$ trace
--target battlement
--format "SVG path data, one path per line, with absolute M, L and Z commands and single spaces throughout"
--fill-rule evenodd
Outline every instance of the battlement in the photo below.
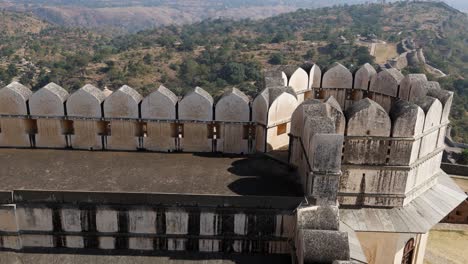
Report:
M 440 88 L 438 83 L 428 81 L 425 75 L 419 74 L 402 75 L 397 69 L 385 69 L 378 72 L 368 63 L 353 73 L 341 64 L 336 63 L 323 73 L 318 65 L 314 65 L 308 70 L 287 66 L 265 73 L 265 89 L 252 101 L 240 91 L 234 88 L 225 93 L 217 102 L 203 88 L 197 87 L 180 99 L 163 85 L 145 98 L 129 86 L 124 86 L 112 93 L 87 85 L 70 95 L 61 87 L 52 83 L 33 93 L 19 83 L 13 83 L 0 90 L 0 147 L 66 148 L 100 150 L 142 150 L 168 152 L 178 151 L 195 152 L 219 152 L 243 154 L 269 151 L 289 147 L 291 164 L 297 166 L 305 194 L 313 196 L 313 183 L 308 175 L 316 165 L 339 159 L 328 170 L 338 174 L 343 171 L 338 192 L 340 203 L 388 206 L 403 205 L 431 186 L 439 170 L 453 94 Z M 320 143 L 314 141 L 316 135 L 330 147 L 335 146 L 332 152 L 325 154 Z

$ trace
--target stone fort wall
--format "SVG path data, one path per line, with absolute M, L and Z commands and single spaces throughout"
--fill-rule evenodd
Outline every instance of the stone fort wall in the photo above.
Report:
M 425 75 L 419 74 L 402 75 L 397 69 L 388 69 L 378 72 L 368 63 L 353 73 L 337 62 L 324 72 L 316 65 L 307 70 L 295 67 L 282 67 L 266 73 L 265 82 L 266 88 L 251 101 L 245 94 L 234 88 L 227 92 L 216 102 L 209 93 L 198 87 L 180 99 L 168 89 L 162 86 L 144 98 L 133 89 L 125 85 L 110 95 L 88 84 L 71 95 L 62 88 L 52 83 L 34 93 L 19 83 L 13 83 L 0 90 L 0 147 L 67 148 L 101 150 L 133 150 L 244 153 L 265 152 L 289 146 L 290 163 L 298 167 L 305 194 L 313 193 L 313 185 L 308 173 L 313 170 L 314 158 L 326 163 L 323 157 L 327 157 L 319 143 L 313 140 L 316 134 L 327 134 L 326 138 L 320 138 L 321 142 L 339 142 L 339 151 L 329 155 L 328 160 L 335 160 L 343 174 L 339 179 L 339 201 L 343 204 L 398 206 L 405 204 L 432 186 L 439 171 L 453 93 L 441 89 L 438 83 L 428 81 Z

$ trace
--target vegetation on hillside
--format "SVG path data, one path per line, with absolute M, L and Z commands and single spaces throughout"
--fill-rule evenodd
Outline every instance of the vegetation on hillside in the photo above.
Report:
M 438 80 L 444 88 L 454 91 L 456 95 L 452 115 L 455 139 L 468 142 L 468 109 L 467 81 L 462 78 L 468 75 L 467 60 L 467 16 L 440 3 L 395 3 L 384 7 L 375 5 L 361 5 L 309 10 L 304 9 L 259 21 L 245 20 L 237 21 L 221 19 L 207 20 L 186 26 L 171 26 L 115 37 L 82 29 L 68 29 L 49 25 L 33 30 L 15 30 L 13 26 L 21 24 L 11 22 L 9 31 L 0 31 L 0 80 L 5 84 L 15 78 L 35 90 L 52 80 L 72 92 L 87 83 L 114 89 L 127 83 L 145 95 L 162 83 L 181 95 L 194 86 L 201 86 L 216 96 L 221 94 L 227 87 L 235 86 L 252 96 L 261 89 L 262 70 L 277 64 L 302 65 L 309 62 L 316 62 L 323 68 L 338 60 L 353 71 L 366 62 L 375 63 L 366 46 L 356 40 L 356 35 L 375 37 L 393 44 L 408 36 L 413 36 L 417 44 L 423 48 L 430 64 L 448 73 L 449 77 Z M 4 22 L 17 13 L 3 13 Z M 424 72 L 422 68 L 410 68 L 407 72 Z M 26 15 L 25 19 L 35 19 Z

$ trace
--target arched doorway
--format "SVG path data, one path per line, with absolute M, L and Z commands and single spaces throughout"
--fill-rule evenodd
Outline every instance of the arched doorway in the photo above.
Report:
M 415 247 L 415 242 L 413 238 L 411 238 L 406 244 L 404 249 L 402 261 L 401 263 L 404 264 L 412 264 Z

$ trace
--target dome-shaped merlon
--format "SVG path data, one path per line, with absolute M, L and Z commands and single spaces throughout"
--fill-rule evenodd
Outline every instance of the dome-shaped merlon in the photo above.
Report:
M 443 111 L 441 121 L 441 123 L 447 122 L 449 120 L 449 116 L 453 100 L 454 93 L 450 91 L 445 90 L 441 88 L 439 83 L 437 82 L 429 82 L 427 83 L 426 83 L 428 91 L 428 96 L 430 96 L 436 98 L 442 103 L 443 107 Z
M 236 88 L 232 88 L 223 95 L 216 105 L 215 110 L 215 115 L 216 121 L 227 122 L 244 122 L 242 123 L 220 123 L 219 126 L 221 137 L 217 143 L 217 150 L 226 153 L 249 153 L 249 142 L 245 134 L 244 128 L 245 122 L 250 122 L 250 113 L 249 98 L 243 93 Z
M 269 99 L 268 120 L 267 143 L 269 147 L 269 150 L 274 150 L 288 145 L 289 141 L 290 123 L 292 114 L 299 104 L 295 92 L 290 87 L 274 87 L 269 89 Z
M 66 102 L 67 110 L 67 115 L 71 118 L 76 118 L 73 122 L 74 133 L 71 135 L 72 147 L 76 149 L 102 149 L 102 141 L 97 120 L 91 120 L 94 119 L 100 119 L 102 116 L 102 110 L 101 105 L 106 97 L 100 89 L 88 84 L 78 90 L 71 95 Z M 80 119 L 82 118 L 93 118 L 91 119 Z
M 65 102 L 69 96 L 68 92 L 56 84 L 51 83 L 32 94 L 29 100 L 30 112 L 32 116 L 36 116 L 37 128 L 37 132 L 35 139 L 36 147 L 45 148 L 62 148 L 67 147 L 66 135 L 64 135 L 65 128 L 65 124 L 62 119 L 65 115 Z
M 427 89 L 426 85 L 427 81 L 427 78 L 425 74 L 410 74 L 406 76 L 403 79 L 400 84 L 400 88 L 398 97 L 402 99 L 410 101 L 414 101 L 416 98 L 423 97 L 427 95 Z
M 67 115 L 71 117 L 82 117 L 101 118 L 102 116 L 101 105 L 106 97 L 101 90 L 93 86 L 88 84 L 78 90 L 72 94 L 68 99 L 66 103 L 67 109 Z
M 231 88 L 228 92 L 224 93 L 220 100 L 216 103 L 215 112 L 216 121 L 235 122 L 246 122 L 250 121 L 250 108 L 249 104 L 250 100 L 245 94 L 236 88 Z
M 288 85 L 289 86 L 293 88 L 296 93 L 301 92 L 305 92 L 303 91 L 308 90 L 308 80 L 309 78 L 307 72 L 303 69 L 299 67 L 292 74 L 289 78 Z
M 65 111 L 64 102 L 68 99 L 69 95 L 67 91 L 61 87 L 54 83 L 50 83 L 33 94 L 32 95 L 29 100 L 29 103 L 31 115 L 41 116 L 60 117 L 65 116 Z
M 290 132 L 293 136 L 300 137 L 302 136 L 302 132 L 304 128 L 305 114 L 306 109 L 308 109 L 311 105 L 315 105 L 322 104 L 321 100 L 315 99 L 309 99 L 307 100 L 306 100 L 300 104 L 298 106 L 294 111 L 291 118 L 291 130 Z
M 341 88 L 352 89 L 353 83 L 353 78 L 352 74 L 346 67 L 339 63 L 335 63 L 330 69 L 326 71 L 323 77 L 322 86 L 322 88 Z
M 313 111 L 311 110 L 307 110 L 313 108 L 317 108 L 321 109 L 324 114 L 326 113 L 324 105 L 320 100 L 312 99 L 308 99 L 300 104 L 294 111 L 291 118 L 291 127 L 290 134 L 293 136 L 290 147 L 291 154 L 290 158 L 290 162 L 300 168 L 299 162 L 303 153 L 301 144 L 300 139 L 303 135 L 303 131 L 305 127 L 305 123 L 306 111 Z
M 428 132 L 433 128 L 440 125 L 443 109 L 442 105 L 438 99 L 428 96 L 415 100 L 415 103 L 421 107 L 425 113 L 424 132 Z M 440 129 L 436 129 L 426 135 L 422 138 L 421 147 L 419 154 L 420 158 L 424 157 L 434 151 L 438 145 L 439 137 L 438 137 Z
M 398 92 L 398 87 L 404 76 L 397 70 L 393 68 L 391 69 L 385 69 L 376 75 L 372 78 L 370 87 L 370 91 L 390 96 L 396 97 Z
M 315 64 L 314 64 L 310 70 L 309 75 L 309 89 L 318 88 L 322 87 L 321 86 L 322 76 L 322 72 L 319 66 Z
M 343 135 L 345 131 L 346 127 L 346 119 L 342 110 L 339 104 L 333 96 L 329 96 L 325 101 L 325 102 L 327 106 L 327 115 L 334 121 L 336 130 L 335 133 Z
M 104 116 L 107 118 L 139 118 L 139 104 L 143 98 L 137 91 L 130 87 L 126 85 L 124 85 L 105 99 L 104 104 Z
M 184 125 L 183 137 L 180 141 L 181 148 L 185 151 L 190 152 L 208 152 L 212 151 L 212 140 L 209 136 L 209 127 L 207 124 L 199 123 L 193 123 L 190 121 L 213 121 L 213 99 L 209 93 L 199 87 L 197 87 L 186 95 L 179 103 L 178 112 L 179 110 L 179 120 L 187 121 Z
M 182 120 L 207 121 L 213 121 L 213 105 L 214 101 L 211 95 L 203 89 L 199 87 L 197 87 L 185 96 L 182 99 L 179 103 L 179 119 Z
M 33 94 L 31 90 L 21 84 L 17 82 L 13 82 L 0 90 L 0 114 L 5 115 L 27 115 L 28 113 L 27 102 L 32 94 Z
M 171 91 L 163 86 L 160 87 L 144 98 L 141 104 L 141 111 L 142 119 L 153 120 L 175 120 L 177 116 L 176 113 L 176 106 L 179 98 Z M 149 121 L 147 124 L 147 136 L 143 138 L 144 149 L 154 151 L 168 152 L 176 150 L 176 144 L 174 138 L 173 124 L 166 122 L 155 122 Z
M 354 85 L 354 89 L 367 90 L 369 89 L 370 82 L 371 80 L 377 73 L 373 66 L 368 63 L 366 63 L 356 72 L 355 76 Z
M 398 100 L 392 107 L 390 114 L 392 121 L 392 137 L 413 137 L 422 133 L 423 131 L 425 115 L 423 110 L 417 105 L 411 102 L 403 100 Z
M 178 100 L 178 98 L 172 91 L 161 85 L 158 89 L 154 91 L 142 100 L 141 107 L 141 113 L 142 119 L 168 120 L 176 120 L 176 107 Z
M 403 100 L 399 100 L 393 104 L 390 114 L 392 121 L 392 137 L 397 138 L 412 138 L 420 135 L 423 131 L 425 116 L 424 111 L 417 105 L 411 102 Z M 391 143 L 389 156 L 387 165 L 408 166 L 417 160 L 420 148 L 421 140 L 396 140 Z
M 272 69 L 264 72 L 265 87 L 268 88 L 268 87 L 281 86 L 287 86 L 288 80 L 288 78 L 286 74 L 278 67 L 279 68 Z
M 268 112 L 269 106 L 269 89 L 267 88 L 257 94 L 252 104 L 252 121 L 258 123 L 262 125 L 266 125 L 267 123 Z
M 388 115 L 383 107 L 368 98 L 366 98 L 359 101 L 346 110 L 347 128 L 347 136 L 368 136 L 389 137 L 391 129 L 391 123 L 390 119 Z
M 110 130 L 107 136 L 107 144 L 105 148 L 115 150 L 136 150 L 140 147 L 138 137 L 141 132 L 139 124 L 137 120 L 139 117 L 139 105 L 142 99 L 141 95 L 131 87 L 125 85 L 106 98 L 103 104 L 104 110 L 104 117 L 110 119 Z
M 0 115 L 21 115 L 26 116 L 28 113 L 27 102 L 32 93 L 28 88 L 16 82 L 13 82 L 0 90 Z M 27 131 L 27 120 L 20 118 L 0 118 L 0 126 L 1 130 L 0 137 L 0 147 L 29 147 L 30 145 L 29 135 Z
M 325 98 L 329 96 L 334 96 L 339 103 L 343 109 L 347 103 L 347 89 L 352 89 L 353 81 L 353 77 L 350 71 L 345 67 L 339 63 L 335 63 L 333 67 L 331 68 L 324 74 L 322 84 L 323 91 L 323 95 Z

